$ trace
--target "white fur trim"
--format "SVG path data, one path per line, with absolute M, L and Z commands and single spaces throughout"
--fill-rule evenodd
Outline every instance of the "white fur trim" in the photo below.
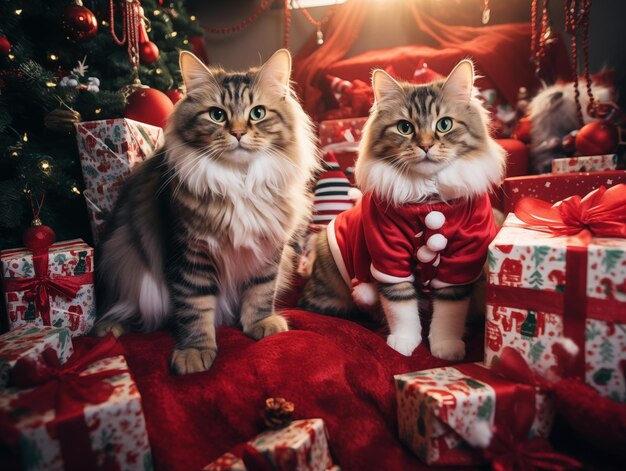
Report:
M 573 357 L 575 357 L 579 352 L 579 348 L 574 341 L 568 338 L 561 338 L 557 339 L 555 343 L 560 344 L 565 351 L 566 352 Z
M 447 238 L 441 234 L 434 234 L 429 237 L 426 244 L 430 250 L 435 252 L 439 252 L 443 250 L 447 245 Z
M 378 302 L 378 293 L 374 284 L 372 283 L 358 283 L 352 290 L 352 297 L 355 303 L 360 307 L 366 307 L 366 308 L 375 306 Z
M 423 263 L 429 263 L 435 258 L 437 254 L 431 250 L 430 249 L 430 248 L 426 246 L 422 246 L 417 250 L 416 255 L 419 261 Z
M 475 420 L 469 427 L 468 433 L 463 436 L 469 444 L 474 447 L 484 448 L 488 447 L 491 441 L 493 435 L 493 431 L 491 425 L 487 422 L 483 420 Z
M 330 250 L 336 265 L 343 279 L 347 286 L 351 286 L 351 281 L 346 267 L 336 238 L 334 226 L 335 222 L 333 219 L 327 226 L 327 237 Z
M 348 197 L 352 200 L 360 200 L 360 199 L 363 195 L 363 193 L 357 188 L 351 187 L 348 191 Z
M 443 213 L 439 211 L 430 211 L 426 216 L 424 221 L 428 229 L 436 230 L 440 229 L 445 223 L 445 217 Z
M 392 284 L 404 282 L 408 281 L 409 282 L 413 282 L 415 278 L 411 275 L 407 277 L 398 277 L 386 274 L 376 269 L 373 264 L 370 267 L 371 274 L 376 280 L 382 283 Z

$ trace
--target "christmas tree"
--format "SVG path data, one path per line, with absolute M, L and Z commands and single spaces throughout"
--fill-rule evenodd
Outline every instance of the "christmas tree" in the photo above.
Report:
M 58 241 L 77 237 L 91 240 L 85 203 L 82 194 L 82 178 L 73 129 L 74 122 L 123 117 L 128 95 L 138 78 L 143 85 L 163 91 L 175 99 L 182 82 L 178 66 L 179 50 L 192 50 L 191 42 L 202 34 L 195 18 L 187 13 L 183 0 L 84 0 L 84 4 L 79 0 L 13 0 L 0 2 L 0 248 L 20 246 L 22 233 L 32 220 L 31 201 L 38 202 L 45 193 L 45 201 L 40 218 L 56 231 Z M 143 18 L 136 14 L 139 46 L 137 67 L 133 67 L 131 52 L 126 44 L 119 45 L 125 37 L 125 11 L 129 4 L 143 14 Z

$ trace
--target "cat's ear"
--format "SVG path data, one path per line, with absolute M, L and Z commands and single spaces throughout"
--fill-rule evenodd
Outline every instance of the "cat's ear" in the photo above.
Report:
M 270 86 L 277 86 L 283 89 L 286 95 L 288 91 L 292 61 L 290 53 L 287 49 L 279 49 L 262 66 L 259 72 L 259 79 L 262 83 L 266 83 Z
M 446 80 L 443 86 L 443 94 L 448 98 L 457 101 L 468 102 L 472 95 L 474 80 L 474 68 L 472 62 L 469 60 L 463 60 L 456 65 Z
M 180 68 L 184 83 L 187 91 L 191 90 L 196 84 L 208 81 L 213 79 L 212 73 L 210 71 L 202 61 L 192 53 L 187 51 L 181 51 L 179 61 Z
M 379 101 L 390 94 L 396 93 L 403 90 L 402 89 L 401 85 L 385 71 L 381 69 L 377 69 L 373 71 L 372 78 L 372 86 L 374 93 L 375 101 Z

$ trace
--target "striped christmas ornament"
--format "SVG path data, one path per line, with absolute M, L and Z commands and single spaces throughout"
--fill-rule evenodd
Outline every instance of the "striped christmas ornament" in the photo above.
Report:
M 327 224 L 340 213 L 354 206 L 351 189 L 351 185 L 348 179 L 340 167 L 333 152 L 329 151 L 324 157 L 323 167 L 324 171 L 320 176 L 315 186 L 314 193 L 314 207 L 312 219 L 313 224 Z

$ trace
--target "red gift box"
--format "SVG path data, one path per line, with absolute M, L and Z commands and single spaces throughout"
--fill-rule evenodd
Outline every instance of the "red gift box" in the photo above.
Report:
M 533 197 L 550 203 L 554 203 L 573 195 L 584 196 L 595 189 L 601 186 L 611 187 L 619 183 L 626 183 L 626 170 L 613 171 L 555 174 L 545 174 L 541 175 L 506 178 L 502 186 L 504 198 L 503 210 L 505 214 L 513 211 L 518 201 L 524 197 Z

